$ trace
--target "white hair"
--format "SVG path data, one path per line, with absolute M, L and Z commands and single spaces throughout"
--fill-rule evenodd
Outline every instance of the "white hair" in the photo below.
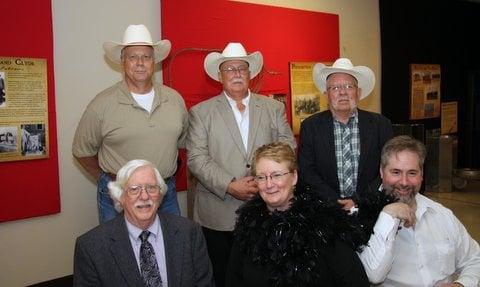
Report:
M 163 197 L 166 193 L 168 188 L 164 180 L 160 174 L 157 168 L 150 162 L 146 160 L 135 159 L 128 162 L 118 171 L 117 175 L 116 180 L 108 183 L 108 187 L 110 196 L 114 202 L 115 209 L 119 212 L 123 211 L 123 207 L 121 203 L 121 199 L 125 190 L 125 185 L 128 180 L 131 176 L 138 168 L 145 167 L 150 167 L 153 169 L 157 182 L 160 187 L 160 193 Z

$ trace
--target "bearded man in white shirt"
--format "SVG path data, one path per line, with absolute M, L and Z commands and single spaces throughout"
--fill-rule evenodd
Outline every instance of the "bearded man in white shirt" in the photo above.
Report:
M 426 155 L 425 146 L 420 142 L 408 136 L 397 136 L 386 143 L 382 150 L 380 170 L 382 181 L 381 189 L 398 198 L 398 202 L 386 205 L 383 209 L 378 218 L 368 244 L 359 256 L 364 266 L 370 281 L 381 286 L 479 286 L 480 276 L 480 251 L 479 244 L 473 240 L 461 222 L 453 215 L 452 211 L 418 193 L 422 184 L 423 174 L 423 166 Z

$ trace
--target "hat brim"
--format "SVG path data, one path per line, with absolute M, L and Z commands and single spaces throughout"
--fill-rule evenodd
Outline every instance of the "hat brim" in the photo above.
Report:
M 153 44 L 145 43 L 135 43 L 123 44 L 115 42 L 106 42 L 103 44 L 103 48 L 107 57 L 113 62 L 120 64 L 121 62 L 121 53 L 122 49 L 128 46 L 151 46 L 154 50 L 154 55 L 155 63 L 159 63 L 167 57 L 171 49 L 171 45 L 170 41 L 165 39 Z
M 321 92 L 326 93 L 326 81 L 328 76 L 335 73 L 343 73 L 348 74 L 354 77 L 358 81 L 358 86 L 361 90 L 360 100 L 366 97 L 372 92 L 375 85 L 375 76 L 373 72 L 370 68 L 363 66 L 356 66 L 351 69 L 345 69 L 329 67 L 321 63 L 314 64 L 313 73 L 313 80 L 316 86 Z
M 260 52 L 256 51 L 247 56 L 239 57 L 224 57 L 221 53 L 215 52 L 209 53 L 206 57 L 204 61 L 204 67 L 207 74 L 214 80 L 219 81 L 219 77 L 218 77 L 220 65 L 225 61 L 238 60 L 246 61 L 249 65 L 250 75 L 250 79 L 256 77 L 260 72 L 263 66 L 263 57 Z

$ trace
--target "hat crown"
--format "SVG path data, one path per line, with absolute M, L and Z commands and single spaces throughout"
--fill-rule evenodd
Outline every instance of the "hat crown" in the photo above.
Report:
M 332 66 L 332 68 L 335 68 L 349 70 L 353 69 L 354 67 L 352 63 L 349 59 L 345 58 L 340 58 L 336 60 Z
M 229 58 L 236 57 L 243 57 L 247 56 L 246 50 L 245 49 L 241 43 L 229 43 L 225 48 L 222 53 L 222 56 L 225 57 L 231 57 Z
M 154 44 L 153 43 L 150 32 L 149 31 L 143 24 L 138 24 L 140 25 L 129 25 L 125 31 L 124 33 L 122 45 L 127 45 L 133 43 L 145 43 L 150 45 Z
M 372 70 L 365 66 L 354 66 L 350 60 L 346 58 L 339 58 L 334 62 L 332 66 L 327 66 L 323 63 L 319 63 L 315 64 L 312 74 L 314 82 L 320 92 L 325 92 L 327 88 L 326 84 L 328 76 L 332 74 L 339 73 L 343 73 L 348 74 L 355 78 L 358 82 L 358 86 L 361 90 L 360 99 L 362 99 L 369 95 L 372 91 L 374 87 L 375 83 L 375 76 Z

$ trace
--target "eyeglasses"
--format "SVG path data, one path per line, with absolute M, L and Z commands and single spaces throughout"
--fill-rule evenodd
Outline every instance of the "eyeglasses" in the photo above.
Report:
M 249 70 L 249 67 L 247 66 L 241 66 L 237 67 L 227 67 L 219 70 L 228 74 L 234 74 L 238 72 L 240 74 L 244 75 L 248 74 Z
M 257 183 L 262 183 L 266 182 L 268 178 L 270 178 L 272 182 L 279 182 L 282 178 L 284 176 L 290 173 L 293 173 L 290 171 L 286 172 L 275 172 L 269 175 L 258 175 L 254 178 Z
M 145 186 L 139 185 L 134 185 L 127 187 L 125 190 L 129 196 L 135 196 L 139 195 L 144 189 L 149 195 L 157 195 L 160 191 L 161 189 L 159 185 L 143 185 Z
M 143 55 L 145 54 L 137 55 L 134 54 L 130 55 L 126 55 L 126 59 L 130 62 L 137 62 L 141 60 L 143 62 L 150 61 L 154 58 L 153 57 L 152 55 Z
M 329 86 L 326 90 L 332 93 L 338 93 L 341 89 L 345 89 L 345 90 L 350 92 L 351 91 L 357 88 L 358 87 L 354 84 L 346 83 L 348 84 L 337 85 Z

